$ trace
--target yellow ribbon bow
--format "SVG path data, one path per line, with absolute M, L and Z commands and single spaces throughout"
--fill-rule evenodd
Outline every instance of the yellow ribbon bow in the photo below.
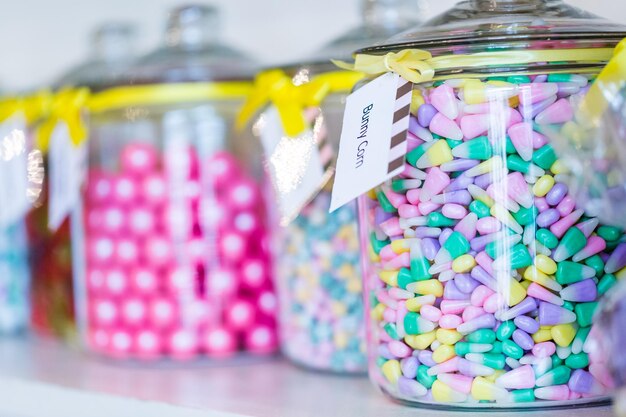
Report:
M 256 113 L 270 103 L 277 108 L 285 133 L 291 137 L 296 136 L 306 129 L 307 123 L 304 117 L 304 110 L 309 107 L 319 106 L 330 93 L 345 91 L 349 92 L 356 83 L 363 77 L 362 73 L 341 71 L 325 73 L 312 78 L 310 82 L 299 85 L 295 85 L 290 77 L 281 70 L 276 69 L 263 72 L 256 76 L 254 88 L 237 116 L 236 125 L 238 129 L 243 129 Z
M 58 123 L 62 122 L 66 124 L 68 129 L 71 141 L 77 146 L 87 138 L 87 129 L 84 123 L 82 114 L 90 95 L 89 89 L 85 88 L 68 88 L 61 90 L 55 94 L 51 107 L 49 117 L 37 128 L 37 145 L 42 152 L 46 152 L 49 146 L 51 136 Z
M 626 38 L 616 46 L 612 58 L 596 79 L 589 91 L 580 104 L 576 118 L 578 122 L 587 127 L 596 126 L 600 123 L 603 114 L 613 100 L 620 92 L 626 84 Z
M 27 124 L 29 125 L 40 119 L 45 117 L 49 111 L 52 100 L 52 96 L 50 92 L 45 90 L 23 97 L 7 97 L 0 100 L 0 123 L 4 122 L 17 113 L 22 113 Z
M 432 55 L 428 51 L 413 49 L 409 49 L 398 52 L 390 52 L 384 55 L 377 55 L 357 54 L 355 58 L 355 62 L 351 64 L 339 61 L 332 61 L 341 68 L 355 71 L 359 71 L 368 74 L 382 74 L 388 72 L 394 72 L 401 76 L 408 81 L 415 83 L 419 83 L 432 80 L 435 74 L 435 68 L 428 62 L 432 59 Z

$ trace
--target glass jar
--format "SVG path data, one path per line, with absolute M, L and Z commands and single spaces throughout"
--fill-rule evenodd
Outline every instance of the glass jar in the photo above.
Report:
M 205 357 L 226 357 L 240 351 L 268 355 L 276 350 L 275 316 L 276 300 L 272 287 L 264 186 L 260 154 L 251 138 L 232 131 L 231 122 L 249 89 L 254 64 L 239 52 L 221 45 L 216 38 L 217 10 L 202 5 L 177 8 L 170 14 L 166 34 L 166 45 L 140 59 L 129 71 L 128 82 L 93 95 L 89 101 L 90 133 L 88 143 L 88 171 L 80 213 L 73 213 L 72 234 L 77 259 L 75 274 L 77 320 L 88 349 L 113 358 L 189 360 Z
M 391 39 L 386 44 L 358 52 L 374 56 L 415 83 L 404 172 L 359 199 L 360 230 L 369 326 L 370 378 L 391 398 L 413 405 L 486 408 L 508 407 L 513 408 L 544 407 L 603 402 L 610 390 L 591 358 L 583 350 L 583 344 L 594 322 L 593 313 L 601 297 L 610 291 L 616 276 L 626 273 L 620 242 L 625 236 L 622 229 L 606 226 L 577 207 L 566 186 L 568 167 L 559 161 L 543 129 L 568 123 L 574 116 L 573 107 L 612 54 L 612 49 L 626 33 L 625 29 L 556 0 L 485 1 L 465 1 L 417 29 Z
M 31 326 L 38 334 L 71 339 L 76 335 L 73 306 L 72 265 L 70 231 L 71 227 L 69 217 L 59 225 L 49 225 L 49 186 L 46 180 L 42 191 L 26 219 L 30 247 L 29 262 L 32 275 L 31 294 Z M 131 24 L 120 22 L 110 22 L 102 25 L 94 31 L 90 44 L 94 54 L 89 60 L 69 70 L 55 82 L 53 87 L 57 92 L 71 87 L 75 88 L 84 87 L 97 90 L 116 83 L 123 72 L 131 65 L 134 56 L 135 30 Z M 47 171 L 48 164 L 47 155 L 44 156 L 44 166 Z
M 346 59 L 357 48 L 383 40 L 417 23 L 411 0 L 361 0 L 362 24 L 322 47 L 305 64 L 289 65 L 280 68 L 284 80 L 297 88 L 316 85 L 328 80 L 329 92 L 319 105 L 303 109 L 309 130 L 303 135 L 285 133 L 285 137 L 275 139 L 285 145 L 311 139 L 308 145 L 311 151 L 320 153 L 321 174 L 311 191 L 303 191 L 301 204 L 295 203 L 276 214 L 280 223 L 273 244 L 276 254 L 276 282 L 279 290 L 281 350 L 292 362 L 312 369 L 342 373 L 364 373 L 367 369 L 363 315 L 362 287 L 360 276 L 356 203 L 329 214 L 331 188 L 346 96 L 362 75 L 351 72 L 338 72 L 330 62 L 333 58 Z M 291 168 L 283 167 L 282 171 L 297 176 L 293 171 L 306 172 L 316 163 L 301 157 Z M 261 116 L 253 130 L 264 141 L 264 125 L 267 121 L 269 110 Z M 269 164 L 274 166 L 282 146 L 277 144 L 274 153 L 265 155 Z M 283 188 L 276 181 L 274 188 L 279 202 Z M 304 188 L 312 184 L 302 180 L 296 187 Z

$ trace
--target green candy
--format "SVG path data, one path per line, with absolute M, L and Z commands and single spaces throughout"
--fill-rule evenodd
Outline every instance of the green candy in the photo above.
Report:
M 545 374 L 538 378 L 537 383 L 538 386 L 545 386 L 560 385 L 567 384 L 571 376 L 571 370 L 568 366 L 560 365 L 549 371 Z
M 406 286 L 411 283 L 415 281 L 411 275 L 412 271 L 406 268 L 401 268 L 398 274 L 397 278 L 398 286 L 403 289 L 406 289 Z
M 518 269 L 527 267 L 533 265 L 533 260 L 530 254 L 526 245 L 520 243 L 516 245 L 512 248 L 510 256 L 511 268 L 514 269 Z
M 569 301 L 565 301 L 562 307 L 568 310 L 573 311 L 574 309 L 574 305 L 573 303 Z
M 383 357 L 378 357 L 376 360 L 377 367 L 379 368 L 383 366 L 383 365 L 389 360 Z
M 496 339 L 496 335 L 494 331 L 490 329 L 481 329 L 471 333 L 467 337 L 467 341 L 473 343 L 492 344 Z
M 606 274 L 599 282 L 597 286 L 597 288 L 599 295 L 603 295 L 617 283 L 617 281 L 616 277 L 612 274 Z
M 511 357 L 518 360 L 524 355 L 524 351 L 521 347 L 511 340 L 504 340 L 502 343 L 502 351 L 506 356 Z
M 603 275 L 604 271 L 605 264 L 601 257 L 599 255 L 595 255 L 591 257 L 590 257 L 585 260 L 585 265 L 586 265 L 593 268 L 596 272 L 596 277 L 600 277 Z
M 450 227 L 456 225 L 457 221 L 449 218 L 440 213 L 436 212 L 431 212 L 427 217 L 427 226 L 432 227 Z
M 487 160 L 491 158 L 493 154 L 492 148 L 490 142 L 486 136 L 482 136 L 466 142 L 465 142 L 452 152 L 457 157 L 469 159 L 482 160 Z
M 485 246 L 485 252 L 493 259 L 495 259 L 502 255 L 506 254 L 507 255 L 513 251 L 511 249 L 513 242 L 511 239 L 501 239 L 503 240 L 498 240 L 490 242 Z
M 376 254 L 380 254 L 380 252 L 383 248 L 389 244 L 391 244 L 389 240 L 382 241 L 377 239 L 375 233 L 371 233 L 370 236 L 370 242 L 372 246 L 372 248 Z
M 512 141 L 508 135 L 506 136 L 505 151 L 507 155 L 510 155 L 518 153 Z
M 424 365 L 420 365 L 418 368 L 417 372 L 417 376 L 416 378 L 418 382 L 428 389 L 430 389 L 434 383 L 437 379 L 437 377 L 428 375 L 428 369 L 430 368 Z
M 463 342 L 457 342 L 454 347 L 455 349 L 455 353 L 459 356 L 464 356 L 470 353 L 483 353 L 490 350 L 491 347 L 484 344 L 473 343 Z
M 512 401 L 517 403 L 524 402 L 534 402 L 536 399 L 534 393 L 534 389 L 521 389 L 519 390 L 514 390 L 510 392 L 511 397 Z
M 482 355 L 482 364 L 491 368 L 501 370 L 505 368 L 506 363 L 505 359 L 506 359 L 504 355 L 500 353 L 486 353 Z
M 421 281 L 430 279 L 433 275 L 429 273 L 430 264 L 428 260 L 424 257 L 420 257 L 418 258 L 411 259 L 410 263 L 411 269 L 410 273 L 413 281 Z
M 559 242 L 558 238 L 551 231 L 547 229 L 539 229 L 536 233 L 536 238 L 538 242 L 549 249 L 554 249 L 558 246 Z
M 413 166 L 416 166 L 418 160 L 425 154 L 428 149 L 435 142 L 427 142 L 415 148 L 409 152 L 407 154 L 406 158 L 407 162 Z
M 514 219 L 522 226 L 526 226 L 534 223 L 539 213 L 537 207 L 533 205 L 529 208 L 521 207 L 517 213 L 513 213 Z
M 565 73 L 561 74 L 550 74 L 548 77 L 548 82 L 553 83 L 566 83 L 571 82 L 572 78 L 573 77 L 569 74 Z
M 517 171 L 526 174 L 530 171 L 530 163 L 523 160 L 519 155 L 514 154 L 507 157 L 507 168 L 512 171 Z
M 615 241 L 621 238 L 622 234 L 621 230 L 615 227 L 609 226 L 600 226 L 597 230 L 597 234 L 606 241 L 609 242 Z
M 575 306 L 574 311 L 576 314 L 578 324 L 582 327 L 586 327 L 591 326 L 593 320 L 593 315 L 598 305 L 598 302 L 589 302 L 587 303 L 579 303 Z
M 452 232 L 446 241 L 443 246 L 449 253 L 453 259 L 455 259 L 469 252 L 471 248 L 469 242 L 465 236 L 458 232 Z
M 580 327 L 577 332 L 573 342 L 572 343 L 573 352 L 576 353 L 581 353 L 582 351 L 583 346 L 590 332 L 591 328 L 589 327 Z
M 585 273 L 589 267 L 578 263 L 568 261 L 564 261 L 557 264 L 557 269 L 555 277 L 558 283 L 562 285 L 567 285 L 579 282 L 589 277 Z
M 461 141 L 458 141 L 450 139 L 446 139 L 446 141 L 449 147 L 452 149 L 457 148 L 455 147 L 459 146 L 465 142 Z
M 549 145 L 544 145 L 544 146 L 535 151 L 532 158 L 533 163 L 545 170 L 549 170 L 554 163 L 556 162 L 557 158 L 556 154 L 553 148 Z
M 560 358 L 559 358 L 557 354 L 555 354 L 551 356 L 552 364 L 552 368 L 555 368 L 564 364 L 563 360 Z
M 607 245 L 605 250 L 608 252 L 610 252 L 614 250 L 620 243 L 620 240 L 615 241 L 607 242 L 606 245 Z
M 559 245 L 553 254 L 555 261 L 560 260 L 567 259 L 577 253 L 585 247 L 587 243 L 587 239 L 584 233 L 576 227 L 570 227 L 563 237 Z
M 512 335 L 517 328 L 513 321 L 512 320 L 508 321 L 507 321 L 500 324 L 496 332 L 496 336 L 498 340 L 503 342 L 504 341 L 509 339 L 513 336 Z
M 566 358 L 565 363 L 566 366 L 572 369 L 582 369 L 586 368 L 589 364 L 589 359 L 587 353 L 579 353 L 577 354 L 572 354 Z
M 386 195 L 381 191 L 379 191 L 375 194 L 377 194 L 377 198 L 381 207 L 382 207 L 385 212 L 390 213 L 394 213 L 397 211 L 395 207 L 391 204 Z
M 491 350 L 490 349 L 490 353 L 498 354 L 503 352 L 502 347 L 502 342 L 500 341 L 495 341 Z
M 469 207 L 470 211 L 476 214 L 479 219 L 483 218 L 491 216 L 490 215 L 490 209 L 487 205 L 480 201 L 476 200 L 474 200 L 470 205 Z
M 507 77 L 506 81 L 510 83 L 517 84 L 526 84 L 531 83 L 531 79 L 527 76 L 521 75 L 514 75 L 516 76 L 511 76 Z
M 393 323 L 387 323 L 384 327 L 385 332 L 392 338 L 395 340 L 399 340 L 401 339 L 398 334 L 396 329 L 396 325 Z

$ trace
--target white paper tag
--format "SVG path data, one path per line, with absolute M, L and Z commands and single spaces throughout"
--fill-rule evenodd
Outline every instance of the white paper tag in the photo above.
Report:
M 349 96 L 346 101 L 337 165 L 330 209 L 331 212 L 381 184 L 387 180 L 403 172 L 407 146 L 407 134 L 409 125 L 412 84 L 393 73 L 386 73 L 367 84 Z
M 327 179 L 319 149 L 319 143 L 313 131 L 309 129 L 297 137 L 289 137 L 285 135 L 278 112 L 275 107 L 271 107 L 261 116 L 259 129 L 261 141 L 265 155 L 265 163 L 279 203 L 280 221 L 283 225 L 292 220 L 309 200 L 317 193 Z
M 72 143 L 67 125 L 63 123 L 58 123 L 53 132 L 50 139 L 48 172 L 49 196 L 48 228 L 54 231 L 58 229 L 70 214 L 75 205 L 79 204 L 80 189 L 84 175 L 84 166 L 86 155 L 86 148 L 85 143 L 77 146 Z
M 0 228 L 8 226 L 13 224 L 24 216 L 30 207 L 30 203 L 28 199 L 28 151 L 25 133 L 25 120 L 21 115 L 12 117 L 0 125 Z

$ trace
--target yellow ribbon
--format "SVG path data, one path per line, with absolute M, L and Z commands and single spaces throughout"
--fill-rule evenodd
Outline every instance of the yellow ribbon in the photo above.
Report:
M 307 123 L 304 117 L 304 110 L 309 107 L 319 106 L 329 94 L 341 92 L 350 92 L 356 83 L 363 78 L 363 73 L 348 71 L 334 71 L 315 76 L 308 82 L 296 86 L 292 79 L 281 70 L 275 69 L 260 73 L 255 80 L 254 88 L 248 97 L 237 118 L 236 127 L 242 130 L 250 120 L 263 108 L 271 103 L 277 108 L 285 133 L 291 137 L 296 136 L 306 129 Z
M 36 121 L 45 117 L 49 111 L 52 100 L 52 95 L 49 91 L 45 90 L 27 96 L 19 97 L 7 97 L 0 100 L 0 123 L 4 122 L 17 113 L 22 113 L 27 124 L 30 125 Z
M 612 58 L 613 48 L 592 48 L 590 49 L 563 49 L 541 50 L 500 51 L 469 54 L 449 55 L 434 57 L 427 51 L 412 49 L 403 50 L 399 52 L 390 52 L 385 55 L 377 55 L 357 54 L 354 63 L 348 63 L 337 61 L 333 61 L 338 67 L 349 70 L 357 71 L 371 75 L 377 75 L 389 72 L 395 72 L 407 80 L 414 83 L 421 83 L 434 80 L 439 72 L 450 70 L 487 68 L 496 65 L 500 67 L 508 65 L 517 65 L 538 63 L 573 62 L 580 62 L 594 64 L 605 62 Z M 465 78 L 473 75 L 464 74 Z
M 42 152 L 46 152 L 49 146 L 51 136 L 58 123 L 62 122 L 67 125 L 71 141 L 76 145 L 81 144 L 87 137 L 87 129 L 83 120 L 83 109 L 84 109 L 90 94 L 89 89 L 85 88 L 67 88 L 61 90 L 55 94 L 52 102 L 49 116 L 37 127 L 37 146 Z
M 88 110 L 95 113 L 135 106 L 170 104 L 209 100 L 221 100 L 242 99 L 248 95 L 252 87 L 250 82 L 213 82 L 199 83 L 187 83 L 144 85 L 116 87 L 94 94 L 87 104 Z
M 626 84 L 626 38 L 618 44 L 610 61 L 597 77 L 595 82 L 591 87 L 589 91 L 580 104 L 576 118 L 578 122 L 586 127 L 597 126 L 601 121 L 602 114 L 605 112 L 611 102 L 619 93 Z

